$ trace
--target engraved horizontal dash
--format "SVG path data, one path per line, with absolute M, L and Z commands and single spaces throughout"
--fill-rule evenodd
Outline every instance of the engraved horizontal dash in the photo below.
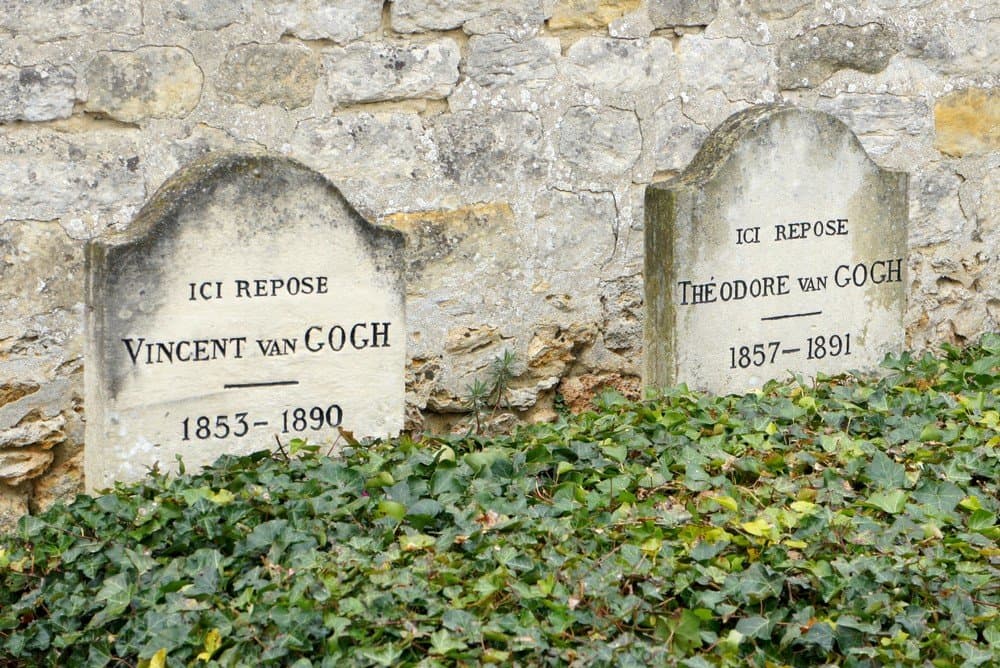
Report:
M 801 348 L 789 348 L 787 349 L 782 349 L 782 354 L 786 354 L 793 353 L 801 351 Z
M 778 315 L 774 316 L 762 317 L 760 321 L 768 321 L 784 319 L 815 316 L 822 314 L 822 311 L 814 311 L 812 312 L 808 312 Z
M 267 421 L 255 421 L 253 424 L 254 427 L 265 426 L 269 425 Z
M 237 383 L 225 384 L 223 389 L 236 389 L 260 387 L 286 386 L 299 384 L 299 381 L 295 380 L 290 380 L 286 381 L 269 381 L 263 382 Z

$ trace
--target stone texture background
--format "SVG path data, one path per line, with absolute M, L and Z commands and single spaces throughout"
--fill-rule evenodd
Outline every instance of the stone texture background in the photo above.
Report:
M 265 150 L 294 157 L 329 176 L 365 216 L 404 231 L 409 238 L 409 321 L 408 418 L 412 428 L 454 428 L 467 419 L 464 388 L 507 348 L 519 359 L 509 408 L 525 419 L 545 419 L 558 404 L 580 409 L 601 386 L 637 393 L 642 327 L 642 198 L 645 185 L 683 169 L 710 130 L 732 113 L 750 104 L 783 101 L 829 112 L 846 121 L 881 167 L 911 172 L 909 300 L 907 342 L 916 349 L 971 340 L 1000 321 L 1000 6 L 993 0 L 711 0 L 76 0 L 0 0 L 0 525 L 80 490 L 82 450 L 82 355 L 83 243 L 107 230 L 122 228 L 163 181 L 180 166 L 212 149 Z

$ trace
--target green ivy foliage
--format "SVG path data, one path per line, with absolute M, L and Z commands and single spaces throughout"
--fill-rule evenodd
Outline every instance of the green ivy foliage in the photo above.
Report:
M 0 666 L 340 666 L 367 665 L 776 666 L 988 666 L 1000 663 L 1000 527 L 997 522 L 1000 426 L 1000 337 L 992 335 L 968 350 L 946 348 L 943 355 L 888 359 L 882 377 L 841 377 L 770 384 L 759 393 L 716 398 L 677 388 L 654 400 L 633 402 L 604 394 L 598 411 L 520 430 L 510 438 L 432 437 L 359 446 L 335 460 L 306 452 L 287 459 L 266 453 L 223 459 L 202 473 L 162 476 L 23 519 L 16 534 L 0 538 Z

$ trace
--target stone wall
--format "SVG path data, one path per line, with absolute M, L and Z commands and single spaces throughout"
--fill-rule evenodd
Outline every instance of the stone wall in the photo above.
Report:
M 645 185 L 683 169 L 710 130 L 732 113 L 750 104 L 783 101 L 829 112 L 846 121 L 881 166 L 912 173 L 909 242 L 911 250 L 907 337 L 914 348 L 971 340 L 1000 320 L 1000 126 L 1000 6 L 993 0 L 869 0 L 837 2 L 798 0 L 280 0 L 0 0 L 0 524 L 78 491 L 81 477 L 83 243 L 111 229 L 122 229 L 161 183 L 180 166 L 213 149 L 265 150 L 299 159 L 333 179 L 362 214 L 408 235 L 409 324 L 408 418 L 412 427 L 449 428 L 464 417 L 464 388 L 507 348 L 518 355 L 510 406 L 528 420 L 551 416 L 554 398 L 579 407 L 604 384 L 637 392 L 642 326 L 642 198 Z

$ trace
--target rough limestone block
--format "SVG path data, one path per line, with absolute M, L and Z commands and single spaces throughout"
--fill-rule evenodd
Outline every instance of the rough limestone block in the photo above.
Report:
M 64 228 L 75 238 L 85 238 L 111 224 L 128 222 L 146 197 L 135 138 L 129 133 L 98 131 L 78 134 L 39 130 L 0 134 L 0 221 L 47 221 L 60 218 Z
M 678 26 L 700 26 L 709 24 L 718 15 L 718 0 L 648 0 L 648 10 L 651 21 L 655 28 L 662 28 Z
M 467 35 L 503 34 L 515 40 L 522 41 L 538 34 L 549 14 L 547 10 L 549 0 L 523 0 L 523 2 L 512 2 L 495 5 L 492 11 L 464 22 L 462 29 Z
M 302 39 L 328 39 L 340 44 L 345 44 L 377 30 L 381 26 L 383 0 L 263 0 L 264 10 L 279 21 L 286 33 Z
M 486 198 L 502 184 L 523 184 L 528 176 L 537 176 L 543 168 L 540 160 L 537 166 L 532 162 L 541 150 L 543 134 L 542 125 L 534 114 L 523 112 L 500 112 L 488 115 L 471 112 L 459 112 L 436 117 L 433 129 L 433 135 L 437 148 L 437 157 L 443 176 L 470 189 L 479 189 Z
M 12 531 L 16 527 L 18 519 L 29 512 L 30 486 L 26 485 L 15 488 L 0 484 L 0 530 Z
M 293 138 L 294 154 L 339 184 L 356 204 L 368 211 L 397 210 L 413 205 L 416 192 L 436 192 L 441 189 L 434 144 L 418 113 L 385 113 L 351 112 L 340 114 L 329 119 L 310 119 L 299 124 Z M 379 179 L 371 179 L 371 173 L 378 173 Z
M 582 29 L 603 28 L 625 15 L 637 9 L 641 5 L 641 0 L 559 0 L 553 9 L 547 25 L 551 30 L 570 29 Z
M 767 49 L 737 38 L 706 39 L 702 34 L 683 35 L 680 41 L 678 58 L 681 80 L 688 89 L 696 91 L 713 89 L 721 91 L 728 100 L 739 100 L 756 101 L 766 91 L 774 88 L 775 66 Z
M 468 0 L 461 2 L 455 2 L 451 0 L 394 0 L 390 6 L 390 18 L 392 29 L 399 33 L 416 33 L 430 31 L 450 30 L 462 27 L 466 22 L 494 18 L 501 14 L 511 18 L 520 17 L 524 20 L 539 23 L 544 19 L 540 0 L 509 0 L 504 3 L 498 3 L 494 0 Z
M 43 65 L 20 67 L 12 66 L 0 66 L 0 123 L 12 121 L 44 121 L 70 117 L 75 101 L 76 74 L 70 66 Z
M 30 0 L 0 0 L 0 29 L 27 36 L 38 42 L 46 42 L 98 32 L 137 34 L 141 33 L 143 16 L 141 0 Z
M 556 309 L 564 311 L 586 309 L 585 302 L 593 301 L 600 278 L 593 268 L 600 266 L 611 258 L 615 251 L 616 212 L 615 200 L 611 193 L 568 192 L 552 190 L 542 193 L 535 203 L 537 225 L 534 230 L 534 243 L 531 254 L 537 267 L 535 273 L 539 280 L 534 289 L 545 297 Z
M 188 467 L 209 464 L 223 453 L 248 453 L 299 437 L 331 446 L 342 428 L 360 437 L 396 435 L 403 426 L 405 339 L 402 234 L 366 223 L 323 176 L 288 159 L 223 154 L 210 156 L 178 172 L 154 196 L 127 231 L 88 244 L 85 393 L 87 415 L 85 467 L 88 490 L 143 476 L 148 467 L 173 468 L 178 454 Z
M 168 17 L 176 18 L 196 30 L 217 30 L 232 24 L 246 20 L 249 14 L 251 0 L 170 0 L 166 3 L 165 12 Z
M 657 109 L 650 118 L 643 121 L 643 135 L 650 138 L 655 170 L 679 172 L 689 163 L 703 143 L 709 132 L 702 126 L 695 123 L 683 113 L 679 97 Z
M 891 57 L 899 51 L 898 36 L 892 28 L 878 23 L 870 23 L 857 27 L 838 25 L 820 26 L 780 45 L 778 55 L 778 84 L 783 89 L 809 88 L 820 84 L 837 71 L 843 69 L 851 69 L 867 73 L 877 73 L 885 69 Z
M 52 452 L 37 448 L 18 448 L 20 449 L 0 451 L 0 483 L 13 486 L 42 475 L 51 463 L 54 456 Z
M 666 83 L 677 72 L 672 45 L 669 40 L 662 38 L 628 40 L 603 37 L 585 37 L 574 43 L 567 51 L 564 69 L 572 81 L 583 88 L 593 88 L 605 95 L 619 95 L 623 93 L 633 93 L 652 88 L 663 89 Z
M 645 302 L 646 306 L 644 380 L 647 387 L 660 388 L 678 383 L 719 394 L 747 391 L 792 371 L 810 375 L 876 367 L 888 352 L 901 350 L 907 281 L 907 174 L 882 170 L 871 161 L 852 132 L 832 115 L 790 107 L 771 105 L 751 108 L 731 117 L 713 132 L 686 171 L 675 179 L 650 185 L 646 192 Z
M 501 34 L 474 36 L 469 40 L 467 58 L 462 72 L 482 86 L 490 86 L 517 83 L 528 85 L 543 81 L 551 80 L 556 74 L 556 63 L 560 55 L 560 44 L 557 38 L 541 37 L 519 42 Z
M 312 102 L 319 79 L 320 61 L 316 53 L 304 45 L 286 44 L 247 44 L 236 47 L 228 53 L 218 72 L 215 85 L 222 99 L 254 106 L 269 104 L 291 109 L 307 106 Z
M 814 4 L 814 0 L 750 0 L 749 5 L 750 9 L 760 16 L 767 19 L 782 19 L 791 17 L 803 9 Z
M 130 51 L 103 51 L 98 53 L 87 69 L 86 77 L 89 93 L 85 106 L 86 111 L 103 113 L 115 119 L 127 122 L 136 122 L 150 118 L 181 118 L 190 113 L 200 101 L 203 82 L 203 75 L 190 53 L 183 48 L 150 46 Z
M 821 97 L 817 99 L 816 109 L 835 115 L 843 121 L 858 135 L 879 135 L 897 138 L 901 135 L 923 136 L 931 132 L 929 104 L 923 97 L 889 94 L 866 94 L 843 93 L 834 98 Z
M 973 230 L 963 211 L 958 198 L 962 179 L 954 170 L 952 166 L 947 164 L 933 164 L 915 170 L 911 177 L 911 193 L 910 216 L 912 227 L 909 236 L 910 247 L 917 248 L 935 245 L 947 242 L 959 242 L 970 237 Z
M 934 118 L 936 138 L 935 147 L 944 154 L 957 157 L 981 154 L 1000 150 L 1000 93 L 995 89 L 969 89 L 948 94 L 937 101 L 934 108 Z
M 577 106 L 569 109 L 562 119 L 557 155 L 577 174 L 586 178 L 606 179 L 619 177 L 626 173 L 638 159 L 642 146 L 642 138 L 638 118 L 633 112 L 604 107 Z
M 36 511 L 43 512 L 59 501 L 71 503 L 77 495 L 84 492 L 83 477 L 83 445 L 75 445 L 63 452 L 54 452 L 54 460 L 45 473 L 32 481 L 33 494 L 32 499 L 32 506 Z
M 343 48 L 331 49 L 324 54 L 324 65 L 330 97 L 339 105 L 413 98 L 444 99 L 452 92 L 459 76 L 460 49 L 454 40 L 447 38 L 424 44 L 355 43 Z
M 9 319 L 24 317 L 39 313 L 46 313 L 58 308 L 68 308 L 82 301 L 83 260 L 79 244 L 68 236 L 58 222 L 21 221 L 0 224 L 0 316 Z

